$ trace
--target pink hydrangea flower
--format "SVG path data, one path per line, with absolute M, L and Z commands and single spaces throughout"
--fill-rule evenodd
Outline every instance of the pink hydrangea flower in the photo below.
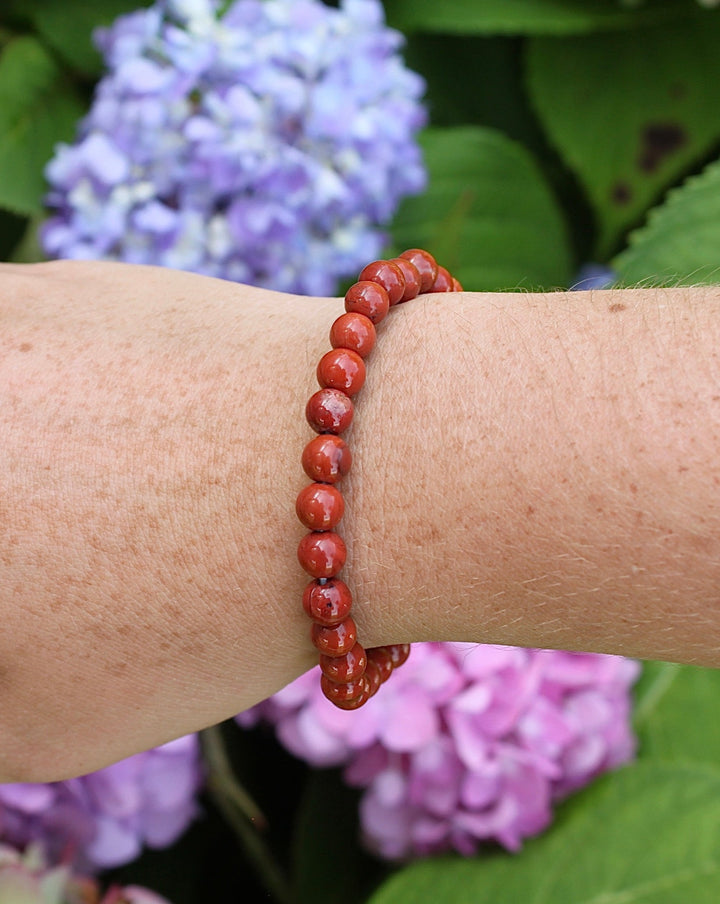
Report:
M 237 720 L 246 727 L 262 719 L 272 722 L 283 745 L 313 766 L 344 766 L 346 781 L 364 790 L 360 807 L 362 830 L 369 846 L 387 859 L 399 859 L 453 849 L 471 856 L 482 842 L 494 841 L 516 851 L 524 839 L 541 831 L 551 822 L 554 802 L 606 771 L 631 759 L 636 746 L 630 725 L 630 689 L 640 669 L 637 663 L 622 657 L 484 645 L 429 643 L 415 645 L 409 660 L 368 704 L 354 712 L 341 711 L 325 700 L 319 688 L 318 669 L 311 671 Z

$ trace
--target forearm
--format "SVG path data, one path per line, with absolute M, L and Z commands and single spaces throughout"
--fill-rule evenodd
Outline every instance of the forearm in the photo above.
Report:
M 321 302 L 286 297 L 180 273 L 126 267 L 64 264 L 23 270 L 4 281 L 0 362 L 2 461 L 2 572 L 0 654 L 2 681 L 0 780 L 5 763 L 18 763 L 27 776 L 42 775 L 50 767 L 60 776 L 87 770 L 232 715 L 277 690 L 314 662 L 305 618 L 298 603 L 305 582 L 294 555 L 294 496 L 301 482 L 298 460 L 308 425 L 302 423 L 303 379 L 310 385 L 310 355 L 319 356 L 328 317 Z
M 383 612 L 383 639 L 450 639 L 602 651 L 720 665 L 720 370 L 716 351 L 720 340 L 720 292 L 712 287 L 691 290 L 430 297 L 394 314 L 377 352 L 382 377 L 368 389 L 353 437 L 356 460 L 349 510 L 363 520 L 351 532 L 355 539 L 351 568 L 363 613 Z
M 58 265 L 21 271 L 2 301 L 0 434 L 4 437 L 2 548 L 2 761 L 28 777 L 49 778 L 80 772 L 231 715 L 278 689 L 315 661 L 299 599 L 306 582 L 294 555 L 303 530 L 294 515 L 294 497 L 306 481 L 298 462 L 303 445 L 312 435 L 302 415 L 331 321 L 343 308 L 339 300 L 294 299 L 180 273 L 99 265 Z M 348 438 L 355 462 L 342 487 L 348 507 L 340 529 L 349 547 L 347 574 L 363 644 L 449 639 L 601 650 L 718 663 L 718 628 L 717 401 L 716 357 L 720 312 L 716 290 L 665 293 L 432 296 L 395 309 L 382 328 Z

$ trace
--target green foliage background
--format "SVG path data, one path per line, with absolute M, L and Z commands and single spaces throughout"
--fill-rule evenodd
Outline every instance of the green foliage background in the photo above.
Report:
M 608 0 L 384 0 L 389 22 L 406 32 L 408 63 L 427 78 L 431 124 L 422 139 L 431 176 L 428 192 L 403 204 L 392 229 L 395 244 L 430 246 L 470 290 L 551 289 L 568 286 L 583 261 L 611 264 L 624 285 L 716 283 L 720 253 L 720 11 L 703 9 L 693 0 L 648 0 L 632 7 Z M 638 763 L 605 778 L 561 806 L 554 827 L 515 856 L 491 848 L 471 860 L 449 857 L 391 868 L 368 857 L 357 842 L 356 797 L 333 772 L 314 773 L 290 758 L 262 733 L 242 733 L 226 725 L 221 737 L 224 754 L 208 753 L 210 779 L 203 818 L 173 850 L 147 854 L 114 876 L 154 887 L 177 903 L 269 900 L 314 904 L 408 904 L 430 900 L 439 904 L 700 904 L 720 901 L 720 671 L 649 663 L 637 690 Z M 41 259 L 35 233 L 43 215 L 43 168 L 57 142 L 71 140 L 102 67 L 90 39 L 92 29 L 139 5 L 138 0 L 5 0 L 0 11 L 0 258 L 24 261 Z M 257 800 L 270 826 L 258 832 L 228 797 L 238 775 Z

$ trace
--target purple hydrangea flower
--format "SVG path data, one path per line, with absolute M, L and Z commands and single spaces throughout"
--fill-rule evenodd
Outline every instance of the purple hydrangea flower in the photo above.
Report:
M 122 17 L 96 37 L 108 67 L 74 145 L 60 145 L 46 170 L 51 189 L 46 202 L 54 214 L 44 226 L 41 240 L 50 257 L 109 259 L 174 267 L 301 294 L 333 294 L 338 281 L 380 254 L 386 238 L 382 230 L 403 196 L 423 189 L 425 173 L 415 135 L 425 120 L 422 79 L 405 67 L 399 54 L 402 36 L 384 25 L 381 0 L 342 0 L 338 10 L 315 0 L 159 0 L 153 6 Z
M 638 673 L 638 663 L 622 657 L 484 645 L 429 643 L 414 645 L 410 659 L 369 703 L 355 712 L 341 711 L 325 700 L 319 688 L 318 669 L 309 672 L 259 706 L 237 717 L 241 725 L 249 726 L 264 718 L 274 723 L 279 739 L 290 751 L 315 766 L 344 766 L 346 781 L 364 789 L 360 811 L 363 832 L 370 847 L 386 858 L 399 859 L 453 849 L 469 856 L 481 842 L 493 840 L 515 851 L 525 838 L 542 830 L 551 822 L 553 803 L 608 769 L 630 760 L 636 747 L 630 726 L 630 688 Z
M 86 870 L 116 866 L 130 861 L 139 855 L 144 845 L 159 848 L 171 845 L 187 827 L 197 812 L 196 794 L 201 784 L 202 775 L 198 737 L 189 735 L 146 752 L 138 754 L 83 777 L 54 783 L 0 785 L 0 839 L 21 847 L 31 842 L 40 844 L 50 862 L 73 862 Z

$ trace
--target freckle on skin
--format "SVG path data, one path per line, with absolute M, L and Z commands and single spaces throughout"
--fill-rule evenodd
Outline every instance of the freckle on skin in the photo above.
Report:
M 19 351 L 25 353 L 31 351 L 33 347 L 31 343 L 27 342 L 23 342 L 19 347 Z
M 609 305 L 608 310 L 611 313 L 616 313 L 621 312 L 627 309 L 627 305 L 623 303 L 617 302 Z

